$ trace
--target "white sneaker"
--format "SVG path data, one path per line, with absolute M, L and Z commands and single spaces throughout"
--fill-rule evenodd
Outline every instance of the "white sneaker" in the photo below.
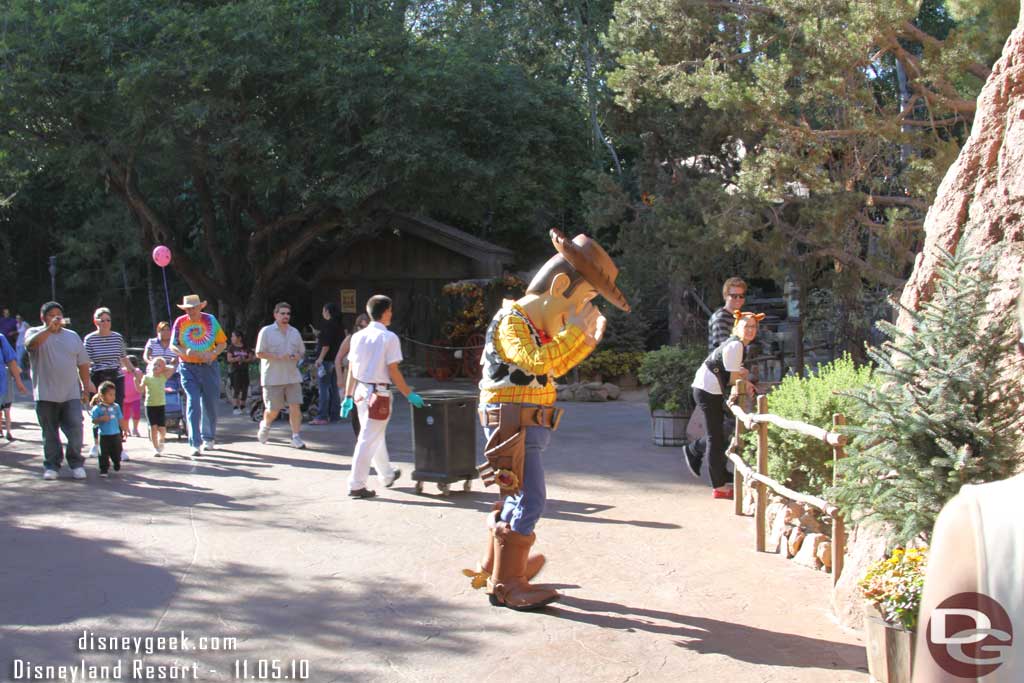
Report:
M 193 447 L 190 452 L 190 456 L 194 458 L 200 456 L 202 453 L 200 448 L 198 447 Z
M 203 441 L 203 453 L 208 453 L 217 447 L 217 444 L 211 441 Z
M 262 444 L 266 444 L 269 438 L 270 428 L 265 426 L 265 422 L 261 420 L 257 434 L 258 441 Z
M 97 457 L 98 453 L 98 445 L 94 444 L 91 448 L 89 452 L 87 457 Z
M 165 446 L 166 445 L 162 444 L 157 448 L 156 453 L 158 455 L 162 455 L 165 451 Z
M 306 444 L 302 440 L 298 434 L 293 434 L 291 438 L 291 444 L 294 448 L 301 449 L 306 449 Z
M 127 452 L 122 451 L 121 458 L 122 462 L 126 462 L 130 461 L 130 458 Z
M 242 412 L 239 408 L 235 408 L 233 411 L 233 415 L 238 416 L 239 416 L 243 413 Z
M 153 453 L 154 457 L 159 457 L 161 456 L 161 452 L 159 449 L 155 449 Z
M 51 469 L 44 469 L 43 479 L 50 481 L 58 479 L 58 471 Z
M 86 471 L 84 467 L 78 467 L 73 469 L 72 470 L 72 475 L 74 479 L 79 480 L 83 480 L 87 478 Z

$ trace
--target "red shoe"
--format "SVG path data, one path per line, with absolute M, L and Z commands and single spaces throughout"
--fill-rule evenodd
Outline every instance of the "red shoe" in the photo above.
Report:
M 731 500 L 734 498 L 733 489 L 730 487 L 726 489 L 713 489 L 712 494 L 714 499 L 727 499 Z

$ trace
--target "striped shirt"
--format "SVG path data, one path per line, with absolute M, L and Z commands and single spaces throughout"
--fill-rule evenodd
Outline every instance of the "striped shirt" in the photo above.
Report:
M 164 346 L 161 342 L 159 337 L 155 337 L 148 340 L 144 349 L 144 353 L 148 352 L 149 358 L 163 357 L 169 363 L 175 361 L 177 357 L 171 349 L 169 340 L 168 345 Z
M 735 323 L 735 316 L 723 306 L 715 311 L 709 320 L 708 325 L 708 353 L 712 352 L 732 335 L 732 330 Z
M 85 336 L 84 345 L 91 362 L 90 371 L 94 372 L 106 370 L 116 370 L 121 368 L 121 359 L 127 355 L 126 345 L 121 333 L 111 332 L 104 337 L 95 331 Z
M 593 349 L 585 340 L 585 333 L 574 325 L 568 325 L 553 337 L 550 342 L 539 345 L 535 342 L 528 319 L 523 312 L 523 316 L 509 315 L 502 320 L 494 336 L 494 346 L 500 358 L 533 374 L 547 374 L 551 379 L 563 375 L 587 357 Z M 548 406 L 555 402 L 557 394 L 555 383 L 549 380 L 544 387 L 512 386 L 491 390 L 481 387 L 480 403 L 528 403 Z M 518 312 L 523 311 L 516 303 L 512 305 Z

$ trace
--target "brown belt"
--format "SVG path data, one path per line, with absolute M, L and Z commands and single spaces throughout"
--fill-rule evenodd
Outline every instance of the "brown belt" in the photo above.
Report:
M 547 428 L 553 431 L 558 428 L 564 410 L 553 406 L 523 406 L 519 412 L 519 426 L 524 427 L 537 426 Z M 500 408 L 481 408 L 478 412 L 482 427 L 498 427 L 500 422 Z

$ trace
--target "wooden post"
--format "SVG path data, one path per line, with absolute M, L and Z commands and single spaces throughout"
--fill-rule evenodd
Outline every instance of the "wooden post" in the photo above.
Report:
M 733 484 L 734 502 L 734 514 L 740 517 L 743 513 L 743 476 L 734 463 L 734 480 Z M 745 432 L 745 426 L 740 419 L 735 419 L 735 426 L 734 433 L 738 445 L 742 443 L 742 438 Z M 740 379 L 737 383 L 738 390 L 745 392 L 745 381 Z M 741 400 L 740 405 L 746 409 L 746 405 Z M 745 393 L 740 393 L 741 397 L 745 396 Z
M 833 584 L 837 584 L 843 569 L 846 541 L 845 523 L 842 514 L 837 514 L 833 520 L 832 545 L 832 562 Z M 845 456 L 844 447 L 842 444 L 833 446 L 833 486 L 837 480 L 837 472 L 839 461 Z M 846 420 L 844 414 L 833 414 L 833 431 L 839 431 L 840 427 L 846 424 Z
M 758 552 L 764 552 L 766 544 L 765 540 L 766 530 L 767 486 L 762 482 L 756 482 L 757 497 L 756 512 L 756 528 L 757 538 L 756 548 Z M 758 437 L 757 460 L 757 472 L 762 475 L 767 475 L 768 465 L 768 424 L 760 421 L 757 425 Z M 757 396 L 757 409 L 759 414 L 768 414 L 768 400 L 766 395 Z

